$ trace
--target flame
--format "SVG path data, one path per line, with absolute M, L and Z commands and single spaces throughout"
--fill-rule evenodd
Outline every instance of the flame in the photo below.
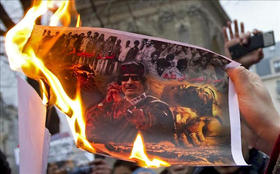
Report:
M 48 101 L 48 96 L 47 98 L 48 94 L 48 93 L 44 83 L 42 80 L 39 80 L 40 87 L 42 96 L 42 103 L 45 105 L 47 105 Z
M 156 158 L 152 160 L 150 160 L 146 154 L 146 151 L 144 145 L 143 139 L 140 133 L 138 133 L 136 138 L 134 142 L 133 148 L 131 154 L 129 158 L 132 159 L 136 159 L 139 164 L 143 167 L 149 168 L 150 167 L 170 166 L 170 164 L 162 160 Z
M 77 17 L 77 20 L 76 27 L 80 27 L 81 26 L 80 15 L 80 13 Z
M 21 21 L 9 31 L 6 36 L 5 47 L 8 57 L 11 69 L 16 70 L 22 70 L 29 75 L 33 73 L 40 76 L 43 75 L 43 76 L 51 87 L 53 93 L 54 93 L 56 101 L 55 102 L 56 106 L 61 109 L 65 113 L 73 116 L 69 120 L 70 125 L 75 141 L 78 145 L 91 152 L 95 152 L 95 150 L 89 142 L 87 141 L 85 133 L 85 121 L 82 115 L 83 115 L 80 96 L 79 95 L 79 91 L 77 91 L 78 96 L 73 100 L 67 95 L 57 77 L 50 71 L 46 68 L 44 64 L 36 55 L 34 51 L 30 46 L 25 48 L 27 42 L 31 34 L 37 18 L 47 12 L 48 8 L 54 6 L 53 1 L 44 1 L 44 0 L 39 3 L 33 3 L 37 5 L 35 5 L 29 10 Z M 69 1 L 61 1 L 57 10 L 51 18 L 50 25 L 58 25 L 59 21 L 62 21 L 62 24 L 66 25 L 70 24 L 70 14 L 67 12 L 69 7 Z M 45 93 L 46 95 L 46 89 L 42 81 L 40 81 L 43 92 L 43 102 L 47 104 Z
M 42 1 L 41 5 L 32 7 L 26 14 L 24 18 L 15 26 L 11 29 L 8 32 L 6 36 L 5 47 L 8 57 L 11 69 L 14 70 L 18 70 L 22 68 L 22 67 L 26 67 L 30 66 L 30 56 L 26 54 L 22 54 L 22 50 L 31 34 L 36 19 L 47 11 L 47 7 L 48 1 Z
M 51 8 L 56 10 L 51 19 L 49 24 L 52 26 L 56 26 L 61 24 L 64 26 L 68 26 L 71 22 L 71 15 L 76 14 L 74 1 L 59 1 L 42 0 L 42 1 L 34 3 L 34 6 L 30 9 L 19 23 L 6 33 L 5 47 L 8 57 L 11 69 L 19 71 L 24 71 L 27 76 L 33 77 L 39 80 L 43 96 L 43 103 L 47 105 L 49 97 L 55 97 L 55 105 L 63 112 L 71 116 L 67 119 L 77 146 L 94 153 L 95 149 L 91 143 L 87 140 L 85 132 L 85 120 L 84 120 L 79 88 L 78 86 L 75 99 L 72 99 L 68 96 L 58 78 L 48 69 L 37 55 L 32 47 L 25 45 L 30 37 L 35 24 L 36 19 L 44 14 Z M 141 166 L 146 167 L 150 167 L 169 166 L 170 164 L 159 159 L 150 160 L 146 154 L 144 144 L 140 133 L 139 132 L 134 143 L 130 158 L 139 161 Z M 48 96 L 48 93 L 44 83 L 42 79 L 50 86 L 51 91 L 54 95 Z M 80 27 L 81 23 L 79 14 L 77 17 L 76 27 Z
M 57 10 L 56 10 L 55 14 L 51 16 L 50 23 L 49 25 L 52 26 L 58 26 L 59 22 L 62 21 L 63 21 L 63 26 L 67 26 L 69 25 L 71 20 L 71 16 L 67 9 L 69 8 L 69 1 L 61 1 L 60 0 L 61 4 Z

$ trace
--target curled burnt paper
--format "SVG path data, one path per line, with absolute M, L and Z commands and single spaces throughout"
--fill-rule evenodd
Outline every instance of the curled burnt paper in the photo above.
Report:
M 182 43 L 114 30 L 97 28 L 71 28 L 35 26 L 27 45 L 31 46 L 44 64 L 59 80 L 68 96 L 74 100 L 78 90 L 81 98 L 82 116 L 85 121 L 85 135 L 87 140 L 98 153 L 115 157 L 126 160 L 130 160 L 130 156 L 137 134 L 142 135 L 146 152 L 149 157 L 155 157 L 172 164 L 197 165 L 245 165 L 242 155 L 241 150 L 232 150 L 232 143 L 242 146 L 240 140 L 232 142 L 231 136 L 239 126 L 233 128 L 230 121 L 230 117 L 234 117 L 229 110 L 238 110 L 238 104 L 230 105 L 236 98 L 228 96 L 230 92 L 234 94 L 233 90 L 229 90 L 229 80 L 224 68 L 235 63 L 231 60 L 205 49 Z M 24 69 L 25 74 L 34 78 L 43 80 L 47 86 L 51 86 L 44 76 L 35 75 Z M 78 142 L 77 145 L 81 148 L 87 149 Z M 50 102 L 56 97 L 49 96 Z M 71 117 L 72 113 L 68 111 L 67 115 Z M 53 88 L 50 87 L 50 95 Z M 77 132 L 82 130 L 77 128 Z

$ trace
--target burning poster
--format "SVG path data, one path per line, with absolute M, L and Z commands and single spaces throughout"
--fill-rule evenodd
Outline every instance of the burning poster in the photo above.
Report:
M 40 61 L 39 65 L 46 67 L 47 73 L 34 73 L 28 69 L 22 68 L 25 74 L 30 77 L 41 80 L 42 84 L 45 88 L 45 94 L 51 104 L 55 104 L 72 119 L 73 128 L 77 146 L 86 150 L 127 160 L 135 160 L 141 151 L 150 158 L 159 159 L 161 165 L 179 164 L 192 165 L 233 165 L 238 164 L 234 158 L 236 151 L 232 149 L 230 113 L 231 108 L 229 96 L 229 81 L 224 68 L 232 63 L 230 60 L 205 49 L 177 42 L 154 38 L 146 36 L 106 29 L 96 28 L 70 28 L 35 26 L 26 48 L 32 47 Z M 52 84 L 56 81 L 60 82 L 58 85 Z M 50 76 L 55 76 L 54 81 Z

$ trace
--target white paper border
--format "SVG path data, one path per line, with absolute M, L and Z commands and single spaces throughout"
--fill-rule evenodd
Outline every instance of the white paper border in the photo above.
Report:
M 245 161 L 242 152 L 241 133 L 241 129 L 240 116 L 238 100 L 233 83 L 229 77 L 229 90 L 228 94 L 229 106 L 230 126 L 231 132 L 231 149 L 232 155 L 234 162 L 238 165 L 248 165 Z

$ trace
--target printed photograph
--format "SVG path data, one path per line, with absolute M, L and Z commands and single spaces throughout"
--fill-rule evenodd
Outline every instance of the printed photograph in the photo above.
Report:
M 36 50 L 36 54 L 50 71 L 57 76 L 68 96 L 74 99 L 78 91 L 81 97 L 86 130 L 85 131 L 87 139 L 95 149 L 97 153 L 128 160 L 138 133 L 142 136 L 147 154 L 151 157 L 157 157 L 171 164 L 202 165 L 224 165 L 235 164 L 232 158 L 228 95 L 228 77 L 225 71 L 225 67 L 230 61 L 219 55 L 207 50 L 186 44 L 171 42 L 142 35 L 130 34 L 113 30 L 97 28 L 68 28 L 36 26 L 28 43 Z M 51 102 L 51 88 L 49 98 Z M 43 82 L 48 86 L 48 81 Z M 71 113 L 67 113 L 71 118 Z

